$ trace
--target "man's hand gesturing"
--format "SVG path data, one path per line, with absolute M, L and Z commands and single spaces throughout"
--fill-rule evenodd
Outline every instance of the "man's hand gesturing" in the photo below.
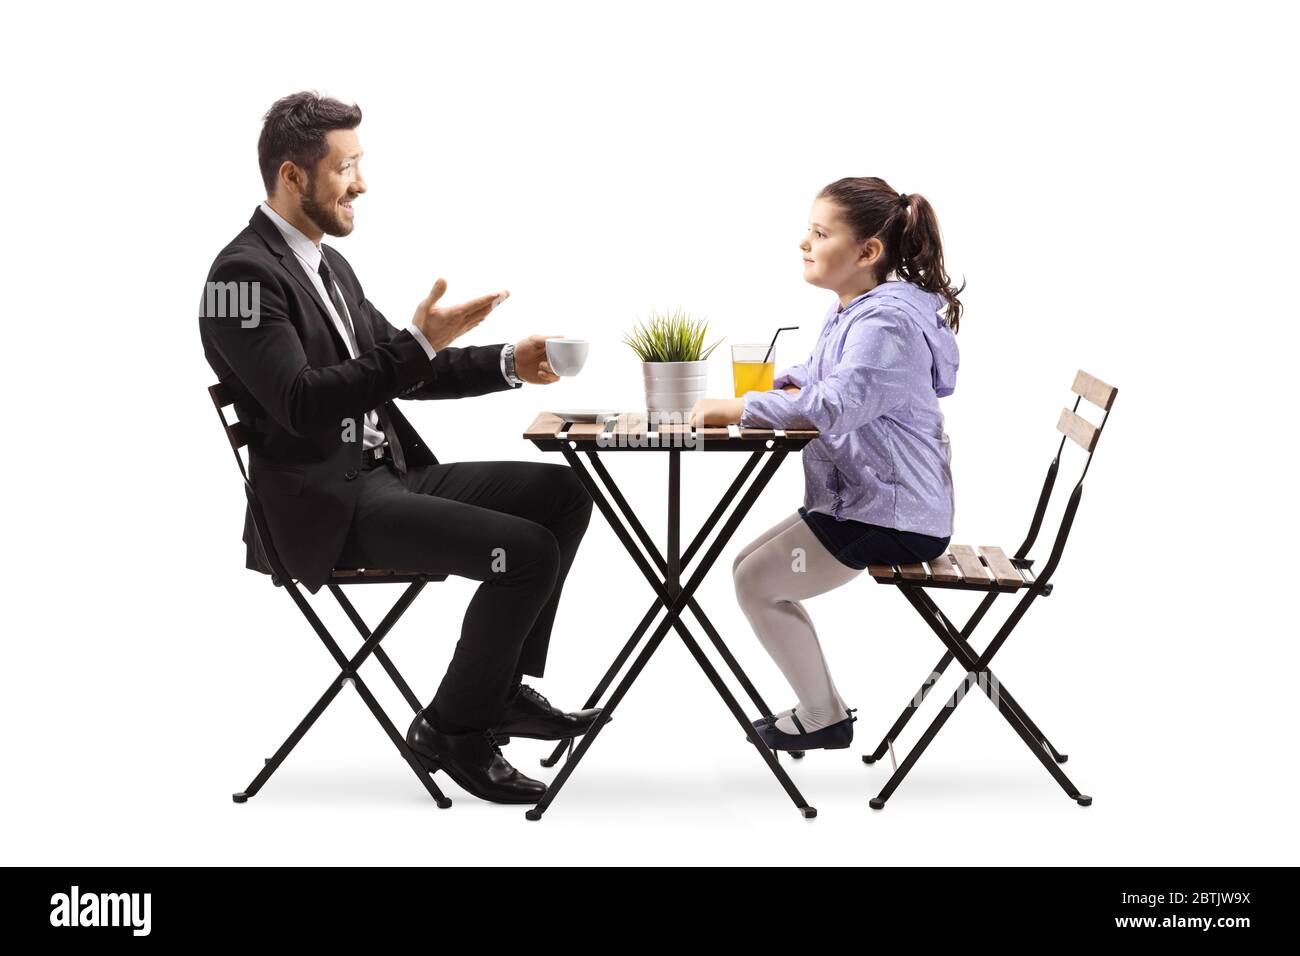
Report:
M 434 284 L 428 296 L 417 306 L 412 321 L 436 351 L 440 350 L 479 324 L 498 303 L 509 295 L 508 291 L 481 296 L 458 305 L 439 307 L 437 303 L 446 290 L 448 284 L 440 277 Z
M 560 377 L 553 370 L 548 362 L 545 343 L 548 338 L 558 338 L 562 336 L 546 336 L 535 334 L 515 344 L 515 373 L 523 381 L 534 384 L 549 384 L 558 381 Z

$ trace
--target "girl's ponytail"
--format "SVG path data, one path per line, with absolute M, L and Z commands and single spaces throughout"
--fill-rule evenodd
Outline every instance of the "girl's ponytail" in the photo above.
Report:
M 958 296 L 965 286 L 964 281 L 961 288 L 953 288 L 944 268 L 940 231 L 933 208 L 925 197 L 919 194 L 908 194 L 903 197 L 904 216 L 898 247 L 898 259 L 894 267 L 899 277 L 944 298 L 947 303 L 947 320 L 954 333 L 957 332 L 962 308 Z
M 861 242 L 873 237 L 879 238 L 884 246 L 884 255 L 877 281 L 882 281 L 892 270 L 902 279 L 940 296 L 946 301 L 946 321 L 955 334 L 958 330 L 962 307 L 958 297 L 966 285 L 954 288 L 944 268 L 941 237 L 936 215 L 923 195 L 899 193 L 878 177 L 853 177 L 839 180 L 825 187 L 819 194 L 819 198 L 827 198 L 841 207 L 844 218 L 854 233 L 855 240 Z

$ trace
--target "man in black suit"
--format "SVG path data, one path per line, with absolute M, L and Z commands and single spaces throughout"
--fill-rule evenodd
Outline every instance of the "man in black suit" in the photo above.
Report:
M 486 295 L 455 306 L 438 305 L 447 285 L 439 278 L 404 329 L 393 327 L 367 298 L 347 259 L 320 239 L 352 233 L 354 200 L 367 190 L 359 171 L 359 109 L 306 91 L 277 100 L 265 116 L 257 150 L 267 196 L 243 231 L 219 253 L 209 272 L 199 324 L 206 356 L 221 382 L 237 390 L 236 413 L 252 432 L 249 448 L 252 485 L 265 516 L 272 554 L 262 553 L 246 516 L 247 566 L 297 579 L 314 594 L 336 567 L 376 567 L 464 576 L 481 582 L 465 614 L 454 656 L 435 697 L 411 725 L 407 740 L 430 772 L 442 769 L 471 794 L 494 802 L 535 803 L 546 787 L 516 771 L 500 753 L 498 736 L 568 739 L 588 730 L 599 710 L 564 713 L 522 682 L 523 675 L 541 676 L 560 592 L 590 518 L 592 498 L 565 465 L 512 461 L 440 463 L 395 405 L 392 399 L 450 399 L 559 380 L 545 358 L 545 336 L 534 335 L 512 345 L 451 347 L 450 343 L 478 325 L 508 293 Z

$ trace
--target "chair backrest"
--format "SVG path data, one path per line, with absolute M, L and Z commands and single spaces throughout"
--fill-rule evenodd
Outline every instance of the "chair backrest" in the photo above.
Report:
M 238 395 L 234 388 L 221 382 L 208 387 L 208 391 L 237 464 L 241 475 L 258 545 L 271 570 L 273 581 L 278 584 L 290 580 L 272 544 L 261 506 L 253 489 L 250 476 L 251 458 L 247 467 L 240 451 L 247 448 L 252 438 L 252 430 L 240 420 L 228 421 L 225 410 L 237 401 Z
M 225 409 L 233 405 L 237 398 L 235 389 L 220 382 L 209 387 L 208 392 L 217 412 L 227 439 L 231 447 L 243 478 L 248 481 L 248 473 L 243 459 L 239 452 L 249 444 L 251 433 L 247 426 L 239 421 L 227 422 Z
M 1079 369 L 1070 390 L 1076 395 L 1073 408 L 1062 408 L 1056 427 L 1062 434 L 1055 456 L 1049 467 L 1035 512 L 1026 538 L 1015 554 L 1016 559 L 1025 559 L 1038 534 L 1058 473 L 1061 453 L 1067 437 L 1087 452 L 1087 459 L 1067 503 L 1048 562 L 1036 575 L 1036 586 L 1045 585 L 1058 563 L 1081 499 L 1084 478 L 1119 389 Z M 1084 399 L 1104 412 L 1100 424 L 1094 425 L 1078 413 L 1080 402 Z

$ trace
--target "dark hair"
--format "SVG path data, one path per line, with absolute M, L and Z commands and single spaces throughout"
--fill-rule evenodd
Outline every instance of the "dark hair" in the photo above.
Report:
M 929 202 L 922 195 L 899 193 L 879 177 L 852 177 L 838 180 L 823 188 L 816 198 L 826 198 L 837 204 L 858 243 L 873 237 L 879 238 L 885 248 L 877 281 L 881 281 L 893 270 L 902 279 L 943 297 L 947 301 L 946 320 L 953 332 L 957 332 L 962 309 L 958 296 L 965 289 L 965 280 L 960 288 L 954 288 L 944 269 L 940 232 L 936 216 Z
M 287 160 L 307 170 L 309 177 L 328 152 L 326 133 L 338 129 L 356 129 L 363 116 L 359 108 L 319 94 L 314 91 L 304 91 L 286 96 L 276 101 L 265 114 L 258 142 L 258 157 L 260 170 L 268 196 L 274 194 L 280 166 Z

